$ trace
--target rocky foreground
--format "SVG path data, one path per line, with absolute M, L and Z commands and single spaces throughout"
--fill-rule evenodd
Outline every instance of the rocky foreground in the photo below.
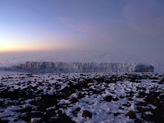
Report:
M 76 122 L 81 123 L 85 122 L 96 123 L 103 121 L 105 123 L 110 123 L 117 122 L 121 123 L 134 122 L 138 123 L 147 122 L 164 123 L 164 75 L 160 75 L 151 73 L 115 74 L 98 74 L 94 73 L 90 74 L 89 73 L 85 74 L 75 74 L 28 74 L 6 75 L 0 76 L 0 122 L 13 123 L 27 122 L 40 123 L 46 122 L 47 123 L 69 123 Z

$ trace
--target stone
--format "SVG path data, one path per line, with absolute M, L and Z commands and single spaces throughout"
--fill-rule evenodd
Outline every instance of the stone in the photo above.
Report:
M 92 113 L 90 111 L 86 110 L 84 110 L 82 116 L 83 117 L 87 118 L 91 118 L 92 117 Z
M 78 100 L 78 99 L 74 97 L 70 99 L 70 101 L 72 104 L 77 102 Z
M 136 117 L 136 113 L 134 111 L 130 110 L 131 111 L 127 112 L 125 116 L 127 116 L 131 119 L 135 119 Z
M 164 83 L 164 77 L 157 83 L 162 84 Z

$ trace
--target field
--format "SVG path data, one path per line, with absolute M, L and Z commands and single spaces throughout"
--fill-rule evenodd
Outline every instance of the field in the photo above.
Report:
M 44 122 L 49 123 L 67 123 L 76 122 L 81 123 L 85 122 L 90 123 L 97 123 L 101 122 L 108 123 L 121 123 L 134 122 L 138 123 L 147 122 L 164 123 L 164 75 L 162 75 L 151 73 L 122 73 L 118 74 L 92 73 L 73 73 L 69 74 L 58 73 L 54 74 L 20 74 L 0 75 L 0 123 L 6 122 L 15 123 L 25 122 L 40 123 Z

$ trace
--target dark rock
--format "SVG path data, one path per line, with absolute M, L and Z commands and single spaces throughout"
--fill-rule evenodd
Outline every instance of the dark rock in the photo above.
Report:
M 73 115 L 77 116 L 77 113 L 82 109 L 78 107 L 79 108 L 77 108 L 73 111 L 72 112 Z
M 135 112 L 130 110 L 128 113 L 127 112 L 125 116 L 127 116 L 131 119 L 135 119 L 136 117 L 136 113 Z
M 128 99 L 129 101 L 133 101 L 133 98 L 129 97 Z
M 60 114 L 57 119 L 50 119 L 48 123 L 75 123 L 75 121 L 71 121 L 73 120 L 65 114 Z
M 144 98 L 147 94 L 144 92 L 139 92 L 138 96 L 136 97 L 140 98 Z
M 146 90 L 146 88 L 142 87 L 137 87 L 138 90 Z
M 70 101 L 72 104 L 77 102 L 78 100 L 78 99 L 74 97 L 70 99 Z
M 143 123 L 140 119 L 136 118 L 138 119 L 135 119 L 135 123 Z
M 121 99 L 125 98 L 125 97 L 121 95 L 120 97 Z
M 164 83 L 164 77 L 157 83 L 162 84 Z
M 85 94 L 83 94 L 79 93 L 78 95 L 78 99 L 81 99 L 85 97 Z
M 120 113 L 114 113 L 114 116 L 116 116 L 120 115 Z
M 159 80 L 159 78 L 157 77 L 153 77 L 149 79 L 153 80 Z
M 147 115 L 143 118 L 147 121 L 154 121 L 154 119 L 153 115 Z
M 104 99 L 104 101 L 111 102 L 112 101 L 116 101 L 120 99 L 116 98 L 113 98 L 110 94 L 108 97 L 107 95 Z
M 0 123 L 9 123 L 9 121 L 8 120 L 4 120 L 0 119 Z
M 83 117 L 88 118 L 86 117 L 91 118 L 92 117 L 92 113 L 87 110 L 84 110 L 82 116 Z
M 147 97 L 145 99 L 146 102 L 150 104 L 153 104 L 158 102 L 159 101 L 156 94 L 155 93 L 153 94 L 147 95 Z M 155 95 L 154 96 L 154 94 L 155 94 Z
M 137 109 L 140 113 L 144 113 L 145 112 L 149 110 L 146 108 L 141 107 L 137 107 Z
M 130 107 L 131 105 L 128 101 L 127 104 L 123 104 L 123 106 Z

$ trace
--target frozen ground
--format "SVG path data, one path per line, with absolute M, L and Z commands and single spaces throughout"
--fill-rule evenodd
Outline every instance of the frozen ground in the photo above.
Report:
M 0 70 L 0 76 L 4 75 L 8 75 L 21 74 L 21 72 L 11 71 Z
M 150 73 L 144 73 L 122 74 L 105 74 L 101 73 L 97 74 L 95 73 L 79 74 L 70 74 L 12 74 L 0 75 L 0 122 L 20 123 L 21 122 L 36 122 L 63 123 L 76 122 L 81 123 L 85 122 L 90 123 L 118 123 L 137 122 L 135 123 L 149 122 L 164 123 L 164 76 L 162 75 Z

